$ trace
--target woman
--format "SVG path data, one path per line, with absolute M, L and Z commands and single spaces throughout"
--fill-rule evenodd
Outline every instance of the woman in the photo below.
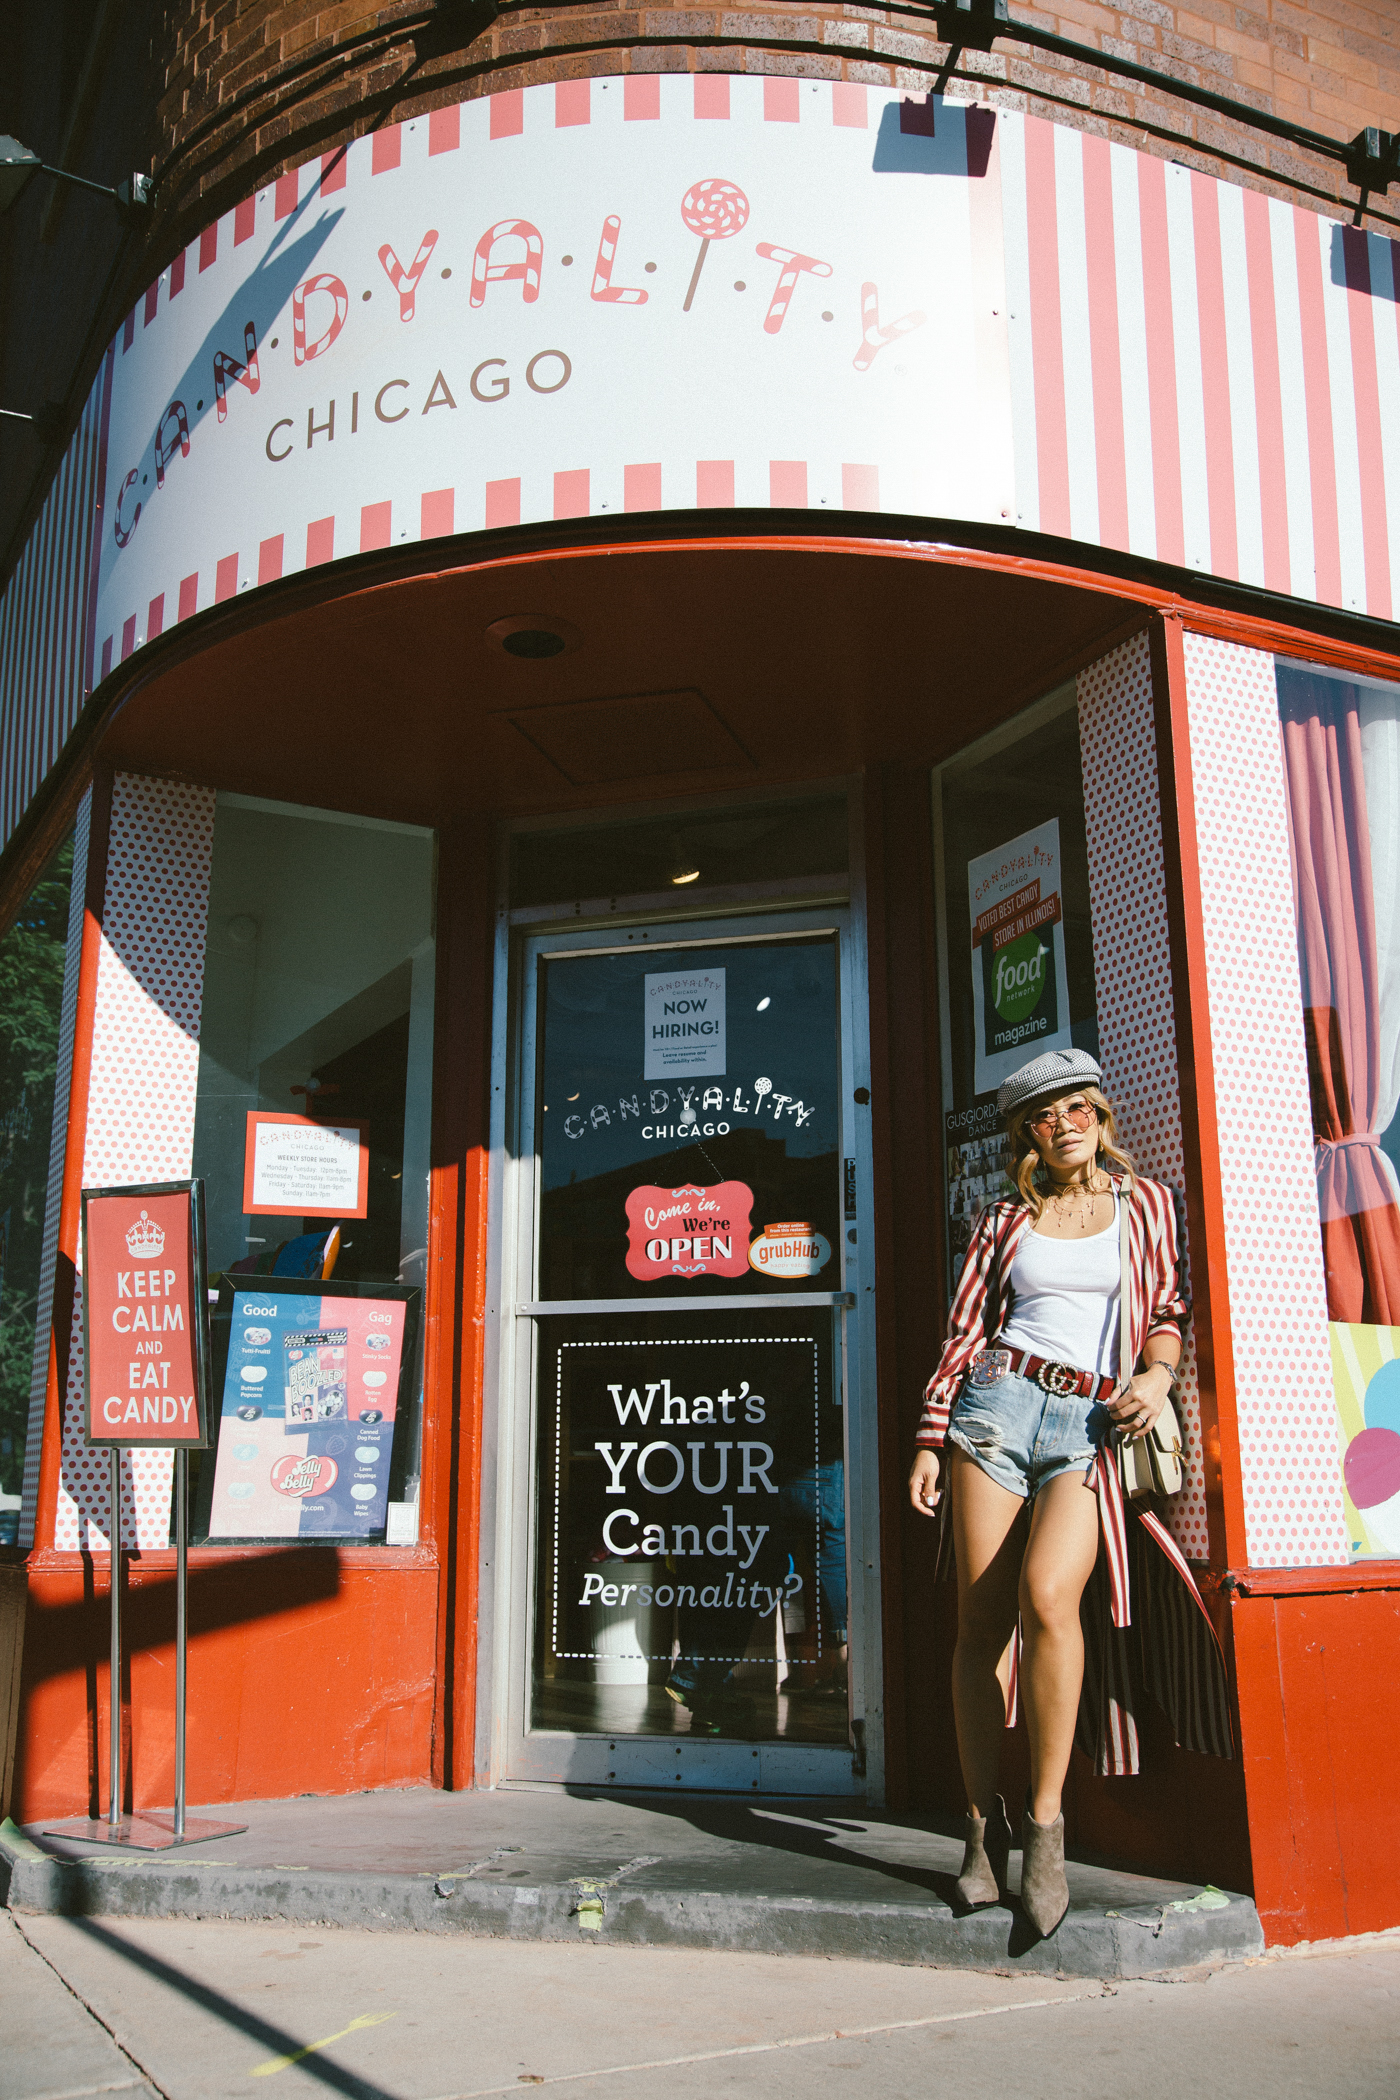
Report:
M 995 1782 L 1013 1669 L 1027 1715 L 1032 1777 L 1022 1824 L 1022 1906 L 1042 1936 L 1054 1932 L 1068 1907 L 1061 1794 L 1076 1733 L 1103 1770 L 1137 1771 L 1127 1650 L 1093 1657 L 1093 1712 L 1086 1713 L 1081 1600 L 1095 1573 L 1113 1591 L 1110 1614 L 1087 1614 L 1106 1644 L 1130 1623 L 1129 1586 L 1185 1580 L 1199 1612 L 1174 1612 L 1168 1599 L 1148 1623 L 1186 1625 L 1188 1664 L 1176 1685 L 1147 1658 L 1147 1679 L 1192 1747 L 1230 1755 L 1223 1664 L 1186 1564 L 1154 1514 L 1138 1511 L 1156 1553 L 1131 1559 L 1113 1447 L 1117 1436 L 1146 1437 L 1172 1390 L 1189 1310 L 1182 1283 L 1174 1197 L 1166 1185 L 1134 1176 L 1092 1056 L 1074 1049 L 1040 1055 L 1007 1079 L 998 1093 L 1016 1196 L 989 1205 L 977 1223 L 955 1294 L 946 1345 L 927 1394 L 910 1481 L 912 1506 L 926 1517 L 939 1512 L 945 1459 L 958 1583 L 958 1632 L 952 1694 L 969 1821 L 958 1895 L 968 1906 L 1000 1899 L 1012 1835 Z

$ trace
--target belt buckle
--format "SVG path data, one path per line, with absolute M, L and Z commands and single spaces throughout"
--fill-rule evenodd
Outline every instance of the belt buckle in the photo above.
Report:
M 992 1348 L 981 1352 L 971 1360 L 968 1372 L 969 1382 L 975 1387 L 988 1387 L 998 1382 L 1010 1372 L 1011 1354 L 1010 1349 Z
M 1044 1362 L 1036 1373 L 1036 1381 L 1044 1391 L 1054 1396 L 1064 1397 L 1079 1391 L 1081 1374 L 1075 1366 L 1061 1362 Z

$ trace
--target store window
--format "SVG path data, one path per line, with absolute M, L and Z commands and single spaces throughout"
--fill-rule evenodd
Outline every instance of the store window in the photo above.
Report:
M 32 1400 L 36 1387 L 41 1408 L 47 1359 L 36 1370 L 35 1349 L 50 1169 L 73 852 L 71 837 L 51 860 L 0 946 L 0 1544 L 17 1544 Z
M 204 1179 L 213 1317 L 216 1447 L 202 1459 L 195 1500 L 197 1541 L 415 1542 L 421 1422 L 421 1299 L 426 1270 L 434 972 L 434 835 L 413 827 L 224 794 L 218 796 L 211 875 L 193 1170 Z
M 1400 686 L 1354 679 L 1279 660 L 1276 669 L 1322 1243 L 1349 1530 L 1353 1554 L 1400 1555 L 1400 1068 Z
M 1099 1053 L 1084 806 L 1075 687 L 1069 684 L 947 763 L 935 775 L 935 825 L 939 851 L 939 915 L 949 1295 L 980 1211 L 1004 1191 L 1004 1143 L 996 1106 L 996 1090 L 1009 1073 L 1037 1053 L 1073 1046 Z

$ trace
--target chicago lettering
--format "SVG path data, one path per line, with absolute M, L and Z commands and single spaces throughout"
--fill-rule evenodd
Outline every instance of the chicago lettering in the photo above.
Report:
M 378 424 L 395 426 L 440 409 L 456 412 L 460 403 L 444 371 L 439 369 L 417 400 L 413 381 L 397 376 L 384 381 L 373 394 L 373 415 Z M 304 444 L 295 437 L 299 422 L 290 416 L 280 417 L 269 429 L 263 446 L 269 463 L 279 464 L 297 452 L 337 441 L 337 397 L 330 397 L 325 403 L 310 403 L 306 412 Z M 534 354 L 523 367 L 523 383 L 536 395 L 553 395 L 569 384 L 574 366 L 566 351 L 548 347 Z M 469 375 L 466 391 L 477 402 L 489 406 L 510 397 L 512 382 L 509 360 L 492 356 L 479 362 Z M 351 393 L 347 435 L 358 433 L 360 390 Z M 126 544 L 134 530 L 141 507 L 138 502 L 129 524 L 123 526 Z M 347 433 L 347 418 L 342 414 L 338 432 L 343 438 Z

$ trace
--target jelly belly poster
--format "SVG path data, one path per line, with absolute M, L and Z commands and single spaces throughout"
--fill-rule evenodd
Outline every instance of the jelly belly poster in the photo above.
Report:
M 390 1466 L 408 1307 L 404 1300 L 292 1292 L 264 1287 L 235 1287 L 208 1535 L 214 1538 L 366 1538 L 382 1535 L 386 1522 Z

